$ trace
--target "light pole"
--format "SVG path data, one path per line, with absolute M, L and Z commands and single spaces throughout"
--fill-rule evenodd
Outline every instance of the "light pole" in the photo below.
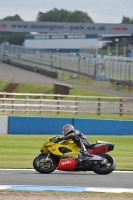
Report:
M 79 56 L 78 61 L 78 80 L 80 77 L 80 68 L 82 56 Z
M 117 38 L 115 39 L 116 47 L 116 60 L 118 56 L 118 45 L 119 39 Z

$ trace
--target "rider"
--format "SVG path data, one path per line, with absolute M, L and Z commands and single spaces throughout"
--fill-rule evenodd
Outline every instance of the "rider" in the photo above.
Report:
M 61 140 L 65 140 L 72 139 L 78 146 L 81 150 L 80 151 L 82 160 L 86 160 L 88 156 L 89 158 L 90 156 L 90 155 L 87 150 L 88 149 L 93 145 L 80 131 L 74 129 L 73 125 L 69 124 L 67 124 L 63 126 L 62 130 L 64 137 L 61 138 Z

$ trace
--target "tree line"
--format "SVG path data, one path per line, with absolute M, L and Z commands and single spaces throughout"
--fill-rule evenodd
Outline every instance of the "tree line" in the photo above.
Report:
M 46 13 L 40 12 L 38 13 L 36 19 L 37 22 L 71 22 L 88 23 L 95 23 L 92 18 L 88 15 L 88 13 L 78 10 L 74 11 L 73 12 L 62 9 L 58 10 L 57 8 L 53 8 L 55 9 L 45 12 Z M 0 43 L 7 42 L 9 42 L 9 44 L 20 45 L 22 45 L 24 42 L 24 36 L 31 33 L 19 33 L 5 32 L 1 32 L 0 35 Z M 0 20 L 7 21 L 25 21 L 18 15 L 14 15 L 16 16 L 9 16 L 2 19 Z M 130 19 L 129 17 L 123 16 L 121 24 L 122 23 L 133 23 L 133 18 Z

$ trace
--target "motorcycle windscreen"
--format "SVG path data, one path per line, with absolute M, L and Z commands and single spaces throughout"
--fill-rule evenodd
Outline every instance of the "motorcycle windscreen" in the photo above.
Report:
M 61 159 L 58 165 L 57 169 L 59 170 L 70 171 L 77 167 L 78 163 L 77 159 L 75 158 L 70 158 L 66 159 Z

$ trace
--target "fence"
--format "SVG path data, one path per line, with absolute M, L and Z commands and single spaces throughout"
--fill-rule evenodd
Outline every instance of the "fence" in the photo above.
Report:
M 41 69 L 45 70 L 46 75 L 46 70 L 52 72 L 56 72 L 59 76 L 56 78 L 66 81 L 80 83 L 80 81 L 84 82 L 86 84 L 85 77 L 83 81 L 80 79 L 80 75 L 91 78 L 93 79 L 96 84 L 99 81 L 103 81 L 106 86 L 112 87 L 111 83 L 120 82 L 124 86 L 124 90 L 127 86 L 129 91 L 133 90 L 133 58 L 129 58 L 125 57 L 113 56 L 101 56 L 89 54 L 72 54 L 64 53 L 56 51 L 54 52 L 50 51 L 27 48 L 21 46 L 17 46 L 5 45 L 2 49 L 1 59 L 9 63 L 11 61 L 14 63 L 18 63 L 22 65 L 29 66 L 35 71 L 37 72 Z M 97 85 L 103 87 L 103 84 L 99 84 Z
M 9 93 L 1 92 L 0 95 L 0 112 L 3 113 L 23 113 L 27 114 L 32 113 L 41 114 L 50 113 L 56 113 L 57 115 L 60 113 L 72 113 L 76 115 L 81 114 L 79 113 L 88 114 L 98 114 L 96 115 L 105 114 L 118 114 L 121 116 L 124 114 L 133 114 L 133 97 L 129 98 L 123 97 L 125 98 L 117 97 L 113 97 L 91 96 L 76 96 L 70 95 L 48 94 L 38 94 L 16 93 Z

